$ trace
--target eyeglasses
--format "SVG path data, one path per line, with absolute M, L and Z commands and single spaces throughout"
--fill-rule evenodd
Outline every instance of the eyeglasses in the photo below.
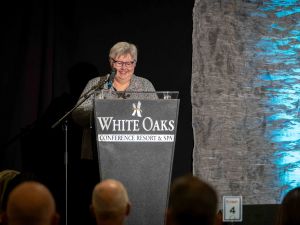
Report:
M 122 68 L 120 67 L 124 66 L 128 68 L 132 67 L 135 63 L 135 61 L 125 62 L 119 61 L 112 59 L 114 64 L 118 67 Z

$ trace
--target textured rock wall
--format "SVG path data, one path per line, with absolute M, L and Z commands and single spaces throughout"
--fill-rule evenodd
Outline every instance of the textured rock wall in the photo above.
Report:
M 287 65 L 271 64 L 264 58 L 258 58 L 260 50 L 257 44 L 263 36 L 271 36 L 265 30 L 268 24 L 272 24 L 276 19 L 272 13 L 261 16 L 256 16 L 263 11 L 258 9 L 267 1 L 217 0 L 195 0 L 193 15 L 193 42 L 192 85 L 191 90 L 193 113 L 194 145 L 193 160 L 193 170 L 194 174 L 206 180 L 215 186 L 220 196 L 220 208 L 223 195 L 243 195 L 243 204 L 270 204 L 279 203 L 284 188 L 279 181 L 281 171 L 276 164 L 276 144 L 266 138 L 273 128 L 268 121 L 271 109 L 266 106 L 269 94 L 266 84 L 259 83 L 259 75 L 262 69 L 270 71 Z

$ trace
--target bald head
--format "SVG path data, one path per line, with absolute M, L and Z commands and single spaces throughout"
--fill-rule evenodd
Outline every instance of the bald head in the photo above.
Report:
M 124 220 L 128 215 L 130 210 L 130 204 L 127 192 L 125 188 L 122 183 L 116 180 L 111 179 L 107 179 L 97 184 L 94 188 L 92 196 L 92 203 L 91 207 L 96 218 L 98 225 L 107 224 L 123 224 Z
M 6 213 L 8 225 L 20 225 L 18 224 L 27 225 L 27 224 L 34 225 L 40 225 L 42 224 L 49 225 L 58 223 L 58 216 L 56 212 L 55 200 L 50 192 L 47 187 L 40 183 L 33 181 L 28 181 L 20 184 L 13 189 L 9 195 L 7 205 L 7 209 Z

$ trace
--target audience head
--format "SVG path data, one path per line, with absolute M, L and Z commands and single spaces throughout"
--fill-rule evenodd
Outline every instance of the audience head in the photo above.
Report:
M 116 180 L 112 179 L 106 179 L 99 183 L 95 186 L 92 195 L 92 199 L 91 210 L 96 219 L 97 225 L 122 225 L 130 212 L 130 204 L 127 192 L 125 188 L 122 183 Z
M 59 221 L 59 217 L 56 211 L 56 206 L 55 201 L 52 195 L 47 187 L 40 183 L 35 181 L 24 181 L 16 186 L 9 194 L 7 204 L 6 212 L 5 217 L 8 225 L 56 225 Z
M 196 177 L 191 175 L 187 175 L 175 179 L 171 186 L 169 201 L 169 206 L 167 212 L 167 225 L 200 225 L 198 224 L 207 225 L 213 225 L 215 221 L 217 213 L 217 194 L 215 190 L 207 183 Z
M 300 213 L 299 215 L 300 209 L 300 186 L 289 191 L 285 196 L 282 201 L 282 202 L 279 207 L 279 212 L 277 216 L 277 225 L 299 225 L 300 223 Z
M 8 191 L 8 187 L 10 183 L 20 172 L 15 170 L 5 169 L 7 170 L 0 171 L 0 223 L 2 223 L 2 214 L 5 210 L 5 196 Z

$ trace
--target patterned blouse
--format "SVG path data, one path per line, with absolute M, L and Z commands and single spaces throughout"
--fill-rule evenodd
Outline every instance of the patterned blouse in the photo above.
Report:
M 72 117 L 74 121 L 83 127 L 83 134 L 81 152 L 81 158 L 86 159 L 95 159 L 95 150 L 93 150 L 92 135 L 92 129 L 93 120 L 92 122 L 93 102 L 94 96 L 90 90 L 97 86 L 101 82 L 106 81 L 108 76 L 94 78 L 89 81 L 83 91 L 77 103 L 77 104 L 81 104 L 72 112 Z M 133 92 L 145 92 L 141 97 L 148 99 L 154 99 L 157 97 L 152 93 L 146 93 L 149 92 L 155 92 L 155 89 L 151 82 L 145 78 L 133 75 L 131 79 L 129 87 L 123 92 L 114 92 L 113 87 L 109 89 L 107 81 L 103 86 L 103 94 L 102 98 L 116 99 L 119 98 L 135 99 L 139 97 Z M 88 98 L 85 101 L 84 98 Z

